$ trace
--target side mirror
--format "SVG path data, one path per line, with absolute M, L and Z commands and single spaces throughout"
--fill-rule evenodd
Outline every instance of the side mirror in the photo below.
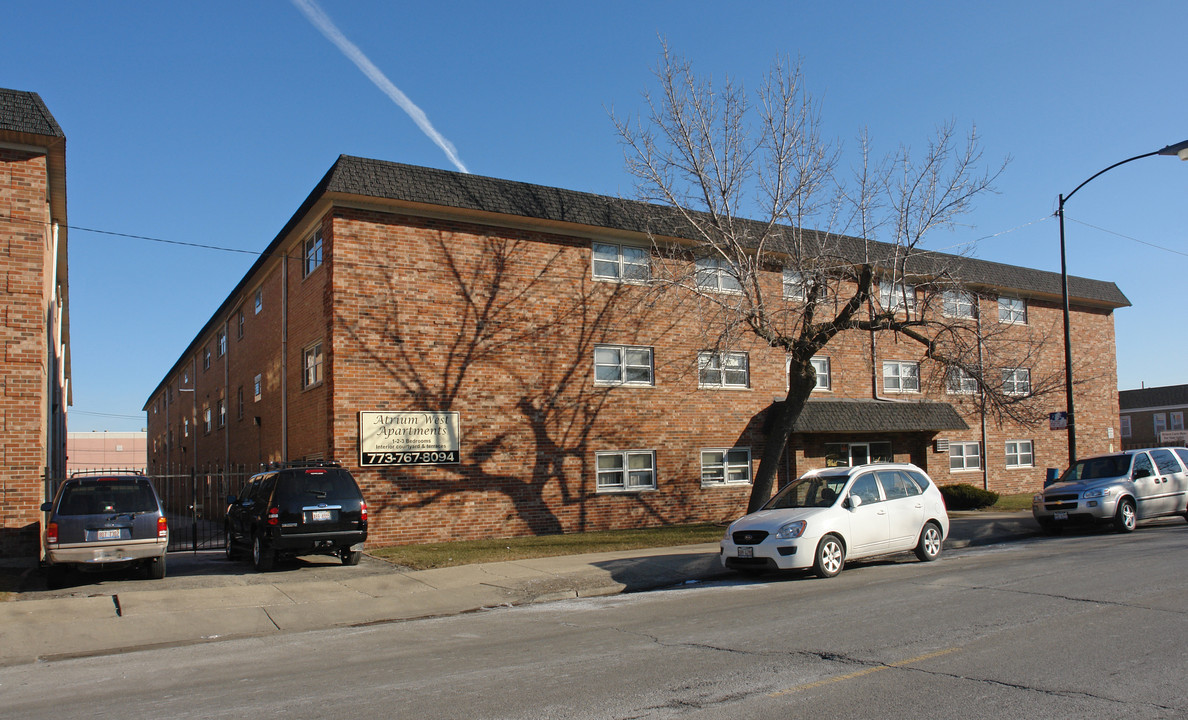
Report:
M 40 509 L 43 512 L 52 512 L 52 501 L 48 501 L 41 504 Z
M 1139 479 L 1151 476 L 1151 469 L 1144 467 L 1136 470 L 1133 475 L 1133 479 Z
M 233 505 L 237 503 L 237 499 L 236 496 L 232 495 L 228 495 L 226 499 L 228 505 Z
M 862 503 L 862 497 L 854 495 L 850 495 L 848 499 L 850 509 L 857 509 Z

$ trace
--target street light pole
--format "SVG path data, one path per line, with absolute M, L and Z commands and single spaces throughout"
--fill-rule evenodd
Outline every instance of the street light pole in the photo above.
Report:
M 1068 461 L 1070 466 L 1076 459 L 1076 443 L 1070 325 L 1069 300 L 1064 221 L 1064 207 L 1066 202 L 1080 189 L 1097 177 L 1121 165 L 1140 159 L 1157 155 L 1177 156 L 1182 160 L 1188 160 L 1188 139 L 1179 143 L 1167 146 L 1159 150 L 1138 155 L 1111 165 L 1091 176 L 1066 195 L 1060 194 L 1057 213 L 1059 221 L 1062 297 L 1063 313 L 1063 332 L 1065 367 L 1066 410 L 1068 441 Z

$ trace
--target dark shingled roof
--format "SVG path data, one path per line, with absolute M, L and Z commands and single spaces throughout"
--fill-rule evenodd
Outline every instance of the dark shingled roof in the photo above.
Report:
M 0 88 L 0 131 L 21 132 L 54 137 L 65 137 L 63 132 L 38 94 L 34 92 L 22 91 Z
M 807 402 L 794 427 L 794 432 L 803 433 L 917 432 L 951 430 L 966 430 L 968 426 L 952 406 L 941 402 L 896 402 L 872 400 L 839 400 L 812 400 Z
M 629 232 L 647 233 L 665 237 L 689 237 L 687 226 L 672 208 L 636 201 L 445 170 L 351 156 L 341 155 L 241 280 L 165 377 L 170 377 L 226 313 L 238 302 L 239 295 L 307 214 L 325 196 L 386 199 L 430 208 L 440 207 Z M 957 269 L 962 283 L 1013 293 L 1060 296 L 1060 274 L 941 253 L 921 253 L 914 255 L 916 264 L 908 272 L 928 277 L 935 268 Z M 1107 308 L 1130 306 L 1129 301 L 1113 282 L 1069 277 L 1070 298 Z M 893 245 L 837 235 L 839 254 L 856 262 L 869 254 L 875 263 L 896 253 Z M 152 394 L 156 394 L 164 383 L 164 378 Z
M 1119 391 L 1119 404 L 1121 410 L 1176 406 L 1188 406 L 1188 385 L 1177 385 Z
M 290 224 L 294 224 L 323 192 L 338 193 L 531 218 L 603 228 L 676 237 L 690 237 L 682 222 L 670 208 L 635 201 L 462 173 L 344 155 L 339 158 Z M 943 253 L 918 252 L 908 272 L 924 276 L 935 275 L 943 268 L 966 284 L 1019 292 L 1057 296 L 1061 294 L 1060 274 Z M 1069 276 L 1069 297 L 1113 307 L 1130 306 L 1129 301 L 1114 283 Z M 857 261 L 870 253 L 874 261 L 894 256 L 894 246 L 844 236 L 837 238 L 841 255 Z

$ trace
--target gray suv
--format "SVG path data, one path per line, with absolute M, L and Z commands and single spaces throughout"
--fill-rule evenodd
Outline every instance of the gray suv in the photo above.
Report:
M 43 562 L 47 571 L 47 584 L 52 587 L 62 586 L 67 569 L 100 570 L 140 565 L 151 580 L 165 577 L 168 528 L 162 505 L 150 479 L 142 474 L 125 472 L 105 474 L 76 474 L 61 484 L 52 500 L 41 505 L 42 511 L 49 514 L 45 525 Z
M 1167 516 L 1182 515 L 1188 518 L 1188 470 L 1188 448 L 1168 447 L 1131 450 L 1077 460 L 1061 477 L 1033 498 L 1033 516 L 1046 532 L 1057 532 L 1066 525 L 1079 524 L 1112 523 L 1119 532 L 1132 532 L 1138 521 Z

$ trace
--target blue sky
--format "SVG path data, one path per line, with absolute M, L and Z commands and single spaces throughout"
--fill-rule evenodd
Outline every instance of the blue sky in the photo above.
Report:
M 1012 158 L 995 195 L 985 197 L 957 232 L 935 238 L 933 248 L 973 242 L 977 258 L 1059 271 L 1057 197 L 1114 162 L 1188 139 L 1188 97 L 1174 80 L 1185 68 L 1181 2 L 926 2 L 471 2 L 405 3 L 356 0 L 320 0 L 320 6 L 347 38 L 421 110 L 472 173 L 627 197 L 634 193 L 608 112 L 632 114 L 651 81 L 661 35 L 700 72 L 756 84 L 776 55 L 800 58 L 808 89 L 821 100 L 824 132 L 853 150 L 858 132 L 866 127 L 880 152 L 924 144 L 938 123 L 976 124 L 988 159 Z M 73 385 L 72 431 L 141 429 L 145 399 L 213 311 L 341 153 L 454 170 L 448 156 L 289 2 L 47 2 L 7 3 L 0 87 L 39 92 L 67 135 Z M 1115 281 L 1135 306 L 1115 313 L 1120 388 L 1187 383 L 1188 340 L 1173 309 L 1184 302 L 1188 163 L 1157 156 L 1128 164 L 1093 181 L 1065 206 L 1070 274 Z M 249 251 L 221 252 L 92 232 L 82 228 Z

